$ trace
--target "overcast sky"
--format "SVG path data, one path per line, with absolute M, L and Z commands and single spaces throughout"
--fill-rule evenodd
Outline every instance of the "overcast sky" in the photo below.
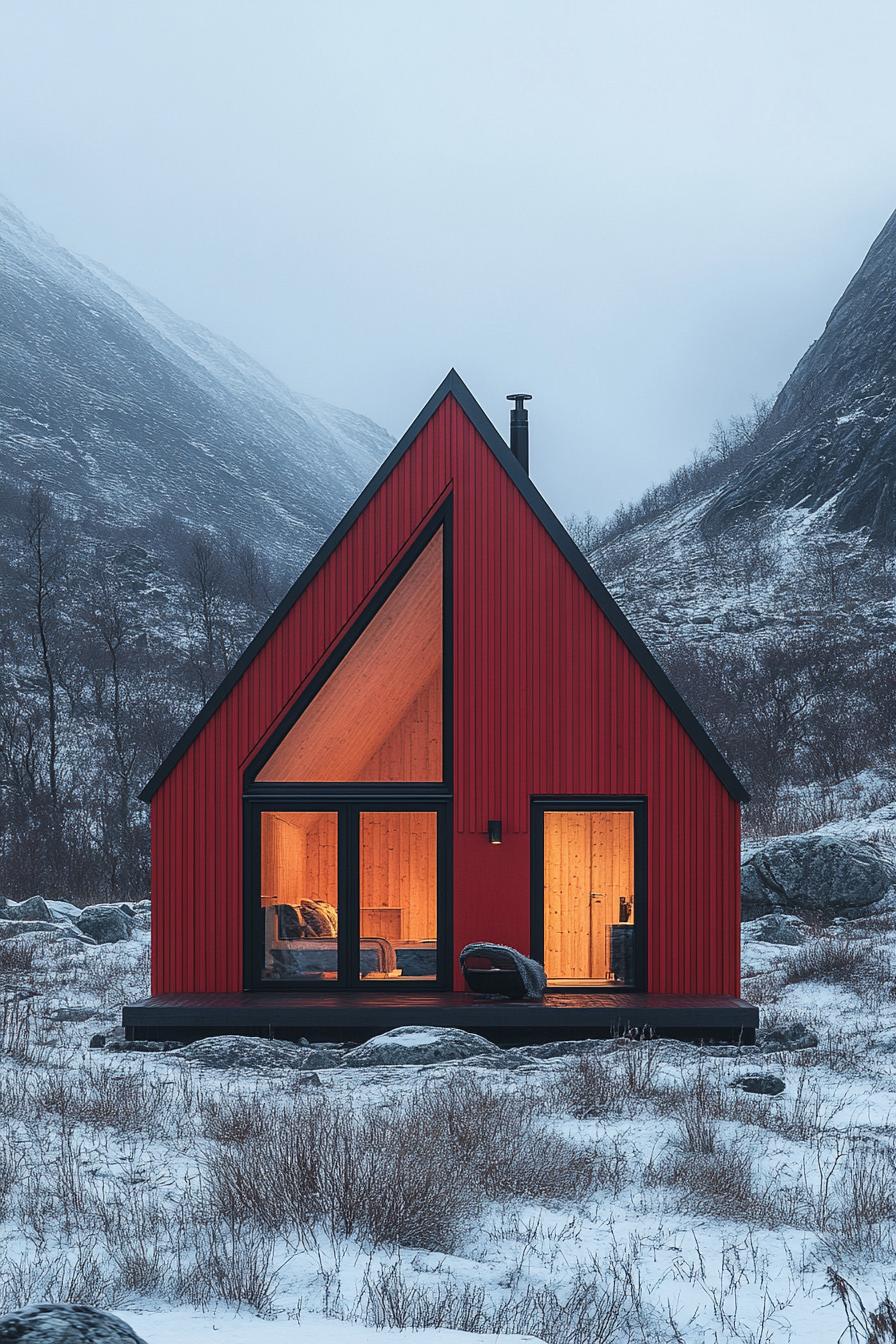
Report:
M 90 254 L 181 312 L 234 340 L 297 389 L 364 412 L 399 435 L 452 364 L 504 432 L 509 391 L 531 391 L 532 474 L 557 510 L 605 512 L 663 475 L 705 441 L 714 422 L 779 389 L 896 203 L 896 6 L 888 0 L 619 1 L 383 0 L 0 0 L 0 190 L 71 249 Z

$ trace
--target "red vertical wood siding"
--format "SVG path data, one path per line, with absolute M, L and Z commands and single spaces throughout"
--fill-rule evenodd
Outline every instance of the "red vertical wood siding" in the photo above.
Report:
M 242 989 L 242 777 L 244 769 L 424 522 L 450 491 L 453 500 L 454 782 L 454 951 L 475 938 L 528 947 L 530 910 L 529 807 L 532 794 L 631 794 L 647 798 L 648 858 L 648 990 L 660 993 L 721 994 L 739 991 L 739 809 L 453 398 L 446 399 L 156 793 L 153 802 L 153 992 L 232 991 Z M 503 844 L 491 847 L 484 838 L 488 818 L 503 820 Z

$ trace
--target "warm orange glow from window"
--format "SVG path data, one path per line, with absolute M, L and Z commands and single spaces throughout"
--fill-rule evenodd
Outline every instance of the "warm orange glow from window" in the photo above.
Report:
M 361 939 L 384 939 L 395 949 L 397 971 L 403 979 L 434 979 L 436 974 L 437 902 L 437 818 L 434 812 L 361 812 L 359 850 Z M 362 977 L 370 978 L 362 966 Z
M 632 974 L 634 902 L 634 814 L 630 811 L 546 811 L 544 815 L 544 959 L 550 983 L 630 983 Z
M 442 780 L 442 535 L 439 531 L 367 626 L 255 778 L 260 782 L 436 782 Z
M 338 892 L 338 817 L 336 812 L 271 812 L 261 814 L 261 902 L 263 907 L 265 955 L 262 975 L 264 979 L 337 979 Z

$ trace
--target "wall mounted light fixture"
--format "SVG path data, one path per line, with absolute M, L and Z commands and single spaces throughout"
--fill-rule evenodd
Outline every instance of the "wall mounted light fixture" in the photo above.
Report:
M 493 845 L 500 845 L 502 841 L 502 824 L 500 820 L 489 820 L 487 824 L 488 842 Z

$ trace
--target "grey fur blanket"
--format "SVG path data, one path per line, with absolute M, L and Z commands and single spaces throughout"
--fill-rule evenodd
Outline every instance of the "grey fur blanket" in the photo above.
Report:
M 543 998 L 547 984 L 545 971 L 542 965 L 511 947 L 485 942 L 467 944 L 460 953 L 459 958 L 462 971 L 466 959 L 479 956 L 487 958 L 497 967 L 516 970 L 520 976 L 525 990 L 525 998 L 535 1000 Z

